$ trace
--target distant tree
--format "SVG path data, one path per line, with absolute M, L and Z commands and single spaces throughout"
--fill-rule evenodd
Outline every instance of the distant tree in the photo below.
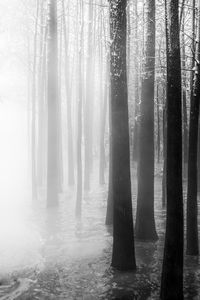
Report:
M 110 65 L 111 87 L 111 128 L 112 132 L 111 139 L 111 146 L 112 156 L 111 154 L 112 178 L 113 206 L 113 242 L 112 265 L 115 268 L 121 270 L 130 270 L 136 268 L 135 258 L 133 225 L 131 191 L 130 166 L 129 134 L 128 111 L 127 73 L 126 66 L 126 37 L 127 21 L 126 14 L 127 0 L 110 0 L 110 36 L 112 43 L 111 42 Z
M 32 106 L 31 127 L 31 136 L 32 166 L 32 198 L 34 201 L 37 197 L 37 186 L 36 165 L 36 103 L 37 75 L 37 53 L 38 35 L 38 31 L 39 11 L 39 1 L 37 1 L 36 8 L 36 16 L 34 32 L 34 46 L 33 44 L 34 49 L 32 78 L 32 95 L 31 99 L 32 101 Z
M 105 144 L 105 135 L 107 115 L 108 93 L 108 87 L 109 67 L 108 69 L 109 61 L 108 56 L 107 54 L 106 61 L 106 65 L 103 69 L 104 59 L 103 61 L 104 56 L 103 45 L 104 44 L 99 41 L 99 54 L 100 58 L 99 67 L 102 68 L 100 75 L 100 89 L 99 93 L 100 107 L 100 131 L 99 152 L 99 183 L 101 184 L 105 184 L 105 169 L 106 163 Z M 103 14 L 101 10 L 100 19 L 100 37 L 102 37 L 105 32 L 103 32 Z M 100 4 L 103 5 L 103 1 L 101 0 Z M 105 40 L 105 35 L 104 38 Z
M 37 154 L 37 182 L 38 186 L 43 186 L 45 179 L 46 155 L 46 126 L 46 98 L 45 100 L 46 94 L 46 59 L 47 37 L 47 14 L 45 2 L 44 1 L 41 3 L 40 14 L 40 34 L 39 32 L 40 40 L 39 54 L 38 81 L 38 131 Z
M 167 151 L 166 174 L 167 196 L 167 216 L 163 265 L 162 269 L 161 292 L 160 296 L 162 300 L 170 300 L 183 299 L 183 224 L 183 204 L 182 181 L 182 123 L 181 86 L 181 72 L 180 51 L 179 28 L 179 16 L 178 12 L 179 8 L 179 1 L 175 0 L 165 0 L 166 14 L 166 30 L 167 52 L 167 127 Z
M 69 186 L 73 186 L 75 181 L 74 176 L 74 155 L 73 150 L 74 152 L 73 141 L 72 118 L 72 114 L 71 110 L 72 110 L 71 106 L 70 91 L 69 70 L 69 28 L 66 27 L 68 26 L 69 27 L 69 22 L 70 21 L 66 22 L 66 13 L 65 2 L 66 1 L 62 0 L 63 21 L 64 40 L 65 50 L 65 87 L 67 102 L 67 136 L 68 144 L 67 142 L 68 148 L 67 154 L 68 156 L 68 182 Z M 69 7 L 68 9 L 68 20 L 69 18 Z
M 56 205 L 58 201 L 59 185 L 59 127 L 59 114 L 58 91 L 58 47 L 57 24 L 57 1 L 51 0 L 49 4 L 49 24 L 48 49 L 47 68 L 48 72 L 47 77 L 47 97 L 48 119 L 48 143 L 47 174 L 47 205 L 52 206 Z
M 143 70 L 141 98 L 140 111 L 140 130 L 138 142 L 139 147 L 138 172 L 138 190 L 137 203 L 136 226 L 135 230 L 137 239 L 146 240 L 157 240 L 158 238 L 155 227 L 154 210 L 154 91 L 155 57 L 155 0 L 148 0 L 144 3 L 146 4 L 145 35 L 144 51 L 145 59 Z
M 76 216 L 80 218 L 82 211 L 82 193 L 83 193 L 82 189 L 83 181 L 82 160 L 82 123 L 83 95 L 83 65 L 82 61 L 83 51 L 83 0 L 79 1 L 79 11 L 80 9 L 79 18 L 79 31 L 80 35 L 77 43 L 78 45 L 78 63 L 77 70 L 79 75 L 78 76 L 78 108 L 77 129 L 77 183 L 76 202 Z
M 189 142 L 188 165 L 188 180 L 187 203 L 187 235 L 186 233 L 187 241 L 186 254 L 191 255 L 199 255 L 198 236 L 198 204 L 197 200 L 198 182 L 197 183 L 198 176 L 197 165 L 198 143 L 198 137 L 199 115 L 200 88 L 200 26 L 200 11 L 199 14 L 199 26 L 198 24 L 199 30 L 198 43 L 195 71 L 196 69 L 193 88 L 193 93 L 191 99 L 190 114 L 189 137 Z
M 85 190 L 89 190 L 90 188 L 90 175 L 92 164 L 93 156 L 93 152 L 92 150 L 93 146 L 93 142 L 92 138 L 93 134 L 92 125 L 92 113 L 93 99 L 92 101 L 93 95 L 92 90 L 93 88 L 92 83 L 94 74 L 93 73 L 94 68 L 93 57 L 93 21 L 93 17 L 94 9 L 93 0 L 89 0 L 88 7 L 88 28 L 87 47 L 87 51 L 86 74 L 86 95 L 84 111 L 84 129 L 85 151 L 85 156 L 84 161 L 85 159 L 84 170 L 84 186 Z

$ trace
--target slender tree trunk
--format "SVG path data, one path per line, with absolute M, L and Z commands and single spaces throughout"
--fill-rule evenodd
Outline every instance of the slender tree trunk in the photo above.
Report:
M 38 137 L 37 158 L 37 182 L 40 187 L 44 183 L 44 179 L 45 157 L 45 131 L 46 127 L 45 118 L 45 96 L 44 89 L 46 88 L 45 84 L 46 70 L 46 53 L 47 33 L 46 18 L 45 13 L 44 4 L 42 4 L 41 9 L 41 29 L 40 36 L 41 34 L 40 51 L 39 73 L 38 80 L 39 92 L 38 99 L 39 97 L 38 104 Z
M 102 42 L 100 40 L 98 41 L 99 45 L 99 65 L 100 73 L 99 88 L 100 86 L 99 95 L 99 107 L 100 111 L 99 120 L 100 118 L 99 124 L 99 128 L 100 132 L 99 137 L 99 184 L 101 185 L 105 184 L 105 179 L 104 175 L 105 167 L 105 144 L 104 146 L 105 140 L 105 124 L 106 118 L 105 113 L 106 109 L 107 85 L 107 64 L 104 68 L 104 63 L 103 56 L 104 58 L 103 46 Z M 103 25 L 102 12 L 100 12 L 99 29 L 99 36 L 102 37 L 103 35 Z M 100 5 L 104 5 L 103 4 L 102 0 L 101 0 Z M 105 68 L 105 73 L 104 71 Z
M 133 138 L 133 160 L 135 163 L 138 159 L 138 143 L 139 123 L 138 117 L 139 113 L 139 68 L 139 64 L 138 59 L 139 61 L 138 55 L 139 57 L 138 34 L 138 0 L 135 0 L 134 2 L 135 20 L 134 24 L 135 30 L 134 30 L 135 50 L 135 117 L 134 121 Z
M 159 87 L 157 83 L 156 101 L 157 115 L 157 162 L 160 163 L 160 110 L 159 105 L 160 107 L 159 100 Z
M 108 188 L 107 209 L 106 214 L 106 219 L 105 224 L 108 226 L 113 225 L 113 175 L 112 156 L 112 122 L 111 117 L 112 119 L 111 104 L 111 87 L 109 83 L 108 95 L 109 101 L 109 110 L 108 114 L 109 124 L 109 169 Z M 110 76 L 110 67 L 108 73 Z
M 49 4 L 49 27 L 48 50 L 48 81 L 47 85 L 48 111 L 48 148 L 47 171 L 47 205 L 52 206 L 57 205 L 58 201 L 59 185 L 59 115 L 58 92 L 58 48 L 57 25 L 57 1 L 51 0 Z
M 113 198 L 114 209 L 113 210 L 113 242 L 112 265 L 115 268 L 121 270 L 130 270 L 136 268 L 135 258 L 134 243 L 133 221 L 132 212 L 131 188 L 130 169 L 129 129 L 128 118 L 128 94 L 127 87 L 126 54 L 126 12 L 127 0 L 110 0 L 110 22 L 111 38 L 112 42 L 111 47 L 110 67 L 111 83 L 111 120 L 112 124 L 111 128 L 112 132 L 111 138 L 112 162 L 112 176 Z
M 88 39 L 87 56 L 86 79 L 86 96 L 84 114 L 84 126 L 85 148 L 85 156 L 84 161 L 85 159 L 84 172 L 84 186 L 85 190 L 89 190 L 90 188 L 90 174 L 93 157 L 92 144 L 92 101 L 93 94 L 92 96 L 93 68 L 93 0 L 89 0 L 88 24 Z
M 198 214 L 197 191 L 197 180 L 198 176 L 197 171 L 197 164 L 198 142 L 198 128 L 199 112 L 200 90 L 200 67 L 199 63 L 200 59 L 200 12 L 199 14 L 199 33 L 198 42 L 197 57 L 195 77 L 194 87 L 193 91 L 193 95 L 191 98 L 190 116 L 189 135 L 189 144 L 188 167 L 188 180 L 187 203 L 187 243 L 186 254 L 191 255 L 199 255 L 198 238 Z
M 183 299 L 183 225 L 183 203 L 182 180 L 182 119 L 181 115 L 182 111 L 181 100 L 181 70 L 180 51 L 179 28 L 179 17 L 178 13 L 179 1 L 175 0 L 165 0 L 166 12 L 166 29 L 167 51 L 167 216 L 165 240 L 163 266 L 162 270 L 161 291 L 161 295 L 160 296 L 162 300 L 172 300 Z
M 68 149 L 67 153 L 68 155 L 68 184 L 69 186 L 73 186 L 75 182 L 74 175 L 74 154 L 73 139 L 72 118 L 71 114 L 72 114 L 70 89 L 69 78 L 69 47 L 68 43 L 69 35 L 67 29 L 66 19 L 65 14 L 66 9 L 65 8 L 65 4 L 64 0 L 62 0 L 63 20 L 64 37 L 65 49 L 65 84 L 67 103 L 67 129 L 68 135 L 67 133 Z M 68 7 L 68 12 L 69 12 L 69 8 Z M 69 13 L 68 14 L 68 19 L 69 17 Z
M 183 122 L 183 164 L 184 162 L 183 169 L 183 175 L 185 179 L 186 177 L 187 172 L 188 154 L 188 132 L 187 111 L 187 107 L 186 84 L 186 73 L 187 72 L 183 71 L 183 78 L 182 83 L 183 81 L 182 98 L 182 104 Z M 182 69 L 184 70 L 186 69 L 186 65 L 185 60 L 186 60 L 185 49 L 184 30 L 185 30 L 184 21 L 184 9 L 183 11 L 183 15 L 182 20 L 183 18 L 182 31 Z
M 166 114 L 165 92 L 163 87 L 163 168 L 162 185 L 162 208 L 165 208 L 166 206 L 166 170 L 167 152 L 167 127 L 166 123 L 167 119 Z
M 62 53 L 63 43 L 62 34 L 63 24 L 63 20 L 61 20 L 60 25 L 60 35 L 59 48 L 58 67 L 58 97 L 59 113 L 58 117 L 59 123 L 59 146 L 58 144 L 59 150 L 59 191 L 62 192 L 63 188 L 63 144 L 62 125 Z
M 32 89 L 32 119 L 31 130 L 32 150 L 32 200 L 35 200 L 37 197 L 37 188 L 36 169 L 36 89 L 37 83 L 36 85 L 37 75 L 37 48 L 38 34 L 38 30 L 39 10 L 39 1 L 37 0 L 36 15 L 35 27 L 34 38 L 34 50 L 33 69 Z
M 138 174 L 138 190 L 137 203 L 136 226 L 136 238 L 143 240 L 157 240 L 158 238 L 155 227 L 154 210 L 154 84 L 155 62 L 155 0 L 146 0 L 146 14 L 147 20 L 145 21 L 146 25 L 145 42 L 145 55 L 144 74 L 142 80 L 142 89 L 140 110 L 140 124 L 139 147 Z
M 83 88 L 82 84 L 83 80 L 82 60 L 83 42 L 83 0 L 81 0 L 80 5 L 80 39 L 79 37 L 80 42 L 78 54 L 78 71 L 79 75 L 78 86 L 78 120 L 77 129 L 78 127 L 77 136 L 77 186 L 76 205 L 76 216 L 79 217 L 81 216 L 82 204 L 82 184 L 83 186 L 82 179 L 82 106 Z
M 105 159 L 105 128 L 106 124 L 107 106 L 107 101 L 108 95 L 107 80 L 105 80 L 109 77 L 107 75 L 107 71 L 106 69 L 104 88 L 103 104 L 101 117 L 100 120 L 100 156 L 99 175 L 99 183 L 101 184 L 105 184 L 105 174 L 104 176 L 106 162 Z

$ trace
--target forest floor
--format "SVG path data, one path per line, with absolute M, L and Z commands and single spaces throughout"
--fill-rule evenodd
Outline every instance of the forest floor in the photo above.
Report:
M 21 227 L 22 233 L 10 241 L 7 246 L 8 250 L 0 253 L 4 266 L 1 272 L 0 299 L 6 300 L 19 299 L 23 300 L 46 299 L 64 299 L 68 300 L 75 299 L 93 300 L 98 299 L 159 299 L 160 279 L 162 263 L 165 226 L 165 213 L 161 205 L 161 190 L 162 180 L 158 172 L 155 181 L 155 213 L 157 230 L 159 235 L 159 241 L 155 243 L 136 242 L 137 272 L 121 273 L 110 268 L 112 248 L 112 228 L 105 227 L 106 202 L 107 194 L 105 185 L 101 187 L 94 182 L 92 190 L 84 195 L 83 204 L 83 212 L 81 220 L 76 220 L 74 216 L 75 199 L 73 190 L 69 190 L 60 196 L 60 206 L 56 209 L 47 210 L 42 200 L 29 209 L 29 216 L 28 220 L 31 230 Z M 185 299 L 200 299 L 200 260 L 188 257 L 185 259 L 184 282 L 184 289 Z M 133 173 L 134 178 L 133 187 L 133 210 L 135 217 L 136 197 L 136 177 Z

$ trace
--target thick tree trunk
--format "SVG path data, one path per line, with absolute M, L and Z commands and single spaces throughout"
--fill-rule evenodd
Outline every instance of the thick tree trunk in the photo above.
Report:
M 59 186 L 59 114 L 58 91 L 58 49 L 57 26 L 57 1 L 51 0 L 49 4 L 49 28 L 48 51 L 48 81 L 47 85 L 48 111 L 48 148 L 47 171 L 47 205 L 52 206 L 57 205 L 58 200 Z
M 183 299 L 183 209 L 182 174 L 182 119 L 181 115 L 182 111 L 181 100 L 181 72 L 180 51 L 179 28 L 179 17 L 178 13 L 179 1 L 175 0 L 165 0 L 166 12 L 166 28 L 167 50 L 167 216 L 165 242 L 161 286 L 161 294 L 160 296 L 162 300 L 172 300 Z
M 198 214 L 197 191 L 197 180 L 198 176 L 197 169 L 197 164 L 198 142 L 198 130 L 199 112 L 200 90 L 200 67 L 199 63 L 200 59 L 200 12 L 199 14 L 199 31 L 196 68 L 194 86 L 193 91 L 193 95 L 191 98 L 190 116 L 189 135 L 189 143 L 188 166 L 188 180 L 187 203 L 187 235 L 186 233 L 187 241 L 186 254 L 191 255 L 199 255 L 198 238 Z
M 140 111 L 140 123 L 139 146 L 138 175 L 138 190 L 137 203 L 136 226 L 136 238 L 143 240 L 157 240 L 158 238 L 155 227 L 154 210 L 154 84 L 155 62 L 155 0 L 148 0 L 146 3 L 146 14 L 147 19 L 145 21 L 146 25 L 145 42 L 145 55 L 144 74 L 142 80 L 142 89 Z
M 114 206 L 113 215 L 113 242 L 112 265 L 115 268 L 121 270 L 130 270 L 136 268 L 135 260 L 134 241 L 131 192 L 130 165 L 129 133 L 128 114 L 128 98 L 127 83 L 126 60 L 126 12 L 127 0 L 110 0 L 110 22 L 111 38 L 112 42 L 111 47 L 110 67 L 111 81 L 111 111 L 112 133 L 111 137 L 112 163 L 112 171 L 113 201 Z

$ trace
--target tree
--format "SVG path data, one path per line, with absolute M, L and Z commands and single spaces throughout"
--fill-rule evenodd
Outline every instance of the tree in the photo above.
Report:
M 44 176 L 46 164 L 46 152 L 45 154 L 46 146 L 46 104 L 46 65 L 47 31 L 47 16 L 46 9 L 44 1 L 41 5 L 41 17 L 40 24 L 41 22 L 40 31 L 40 46 L 39 59 L 38 82 L 38 128 L 37 163 L 37 182 L 38 186 L 42 186 L 44 184 L 45 176 Z
M 37 1 L 36 12 L 36 16 L 34 34 L 34 52 L 33 63 L 32 82 L 32 109 L 31 128 L 31 136 L 32 164 L 32 199 L 36 200 L 37 196 L 37 189 L 36 170 L 36 83 L 37 73 L 36 75 L 37 67 L 37 52 L 38 32 L 39 10 L 39 1 Z
M 59 127 L 59 115 L 58 92 L 58 48 L 57 25 L 57 1 L 51 0 L 49 4 L 49 26 L 48 49 L 48 55 L 47 66 L 48 70 L 47 89 L 47 97 L 48 119 L 48 144 L 47 173 L 47 205 L 50 206 L 56 205 L 58 200 L 59 186 Z
M 135 49 L 135 57 L 136 57 L 134 66 L 135 80 L 135 85 L 134 87 L 135 91 L 134 95 L 135 101 L 135 117 L 134 121 L 133 138 L 133 161 L 137 162 L 138 158 L 138 143 L 139 123 L 139 104 L 140 100 L 139 81 L 139 57 L 138 59 L 139 54 L 139 50 L 138 31 L 138 0 L 134 1 L 134 14 L 135 20 L 134 25 L 135 31 L 134 29 Z
M 78 79 L 78 109 L 77 130 L 77 184 L 76 205 L 76 216 L 79 217 L 81 216 L 82 204 L 82 182 L 83 184 L 82 175 L 83 175 L 82 168 L 82 106 L 83 88 L 82 84 L 83 78 L 83 67 L 82 63 L 83 47 L 83 0 L 81 0 L 80 3 L 80 39 L 79 37 L 80 42 L 78 42 L 78 73 L 79 74 Z
M 154 91 L 155 57 L 155 0 L 146 0 L 146 27 L 144 50 L 145 55 L 144 72 L 142 80 L 141 105 L 140 106 L 140 120 L 139 149 L 138 172 L 138 190 L 137 203 L 136 226 L 136 238 L 143 240 L 157 240 L 158 238 L 155 227 L 154 210 Z
M 136 269 L 134 246 L 133 219 L 132 214 L 131 189 L 130 168 L 129 132 L 128 115 L 128 101 L 127 82 L 126 59 L 126 12 L 127 0 L 110 0 L 110 22 L 111 48 L 110 59 L 111 93 L 111 127 L 112 133 L 111 138 L 112 164 L 111 162 L 112 170 L 113 204 L 113 243 L 112 266 L 120 270 Z
M 113 181 L 113 176 L 112 171 L 113 173 L 112 160 L 112 131 L 111 112 L 111 94 L 110 85 L 109 87 L 109 145 L 110 143 L 109 152 L 109 168 L 108 185 L 108 189 L 107 204 L 106 219 L 105 224 L 109 226 L 109 225 L 113 225 L 113 186 L 112 179 Z
M 85 190 L 89 190 L 90 188 L 90 174 L 92 163 L 93 155 L 92 146 L 93 148 L 92 133 L 92 95 L 92 82 L 94 74 L 93 73 L 94 66 L 93 61 L 93 11 L 94 9 L 93 4 L 93 0 L 89 0 L 88 10 L 88 43 L 87 47 L 86 80 L 86 94 L 84 114 L 84 126 L 85 148 L 85 153 L 84 180 L 84 186 Z
M 69 47 L 68 42 L 69 36 L 69 32 L 66 27 L 67 26 L 66 22 L 65 9 L 65 4 L 64 0 L 62 0 L 63 21 L 64 40 L 65 48 L 65 87 L 67 102 L 67 128 L 68 136 L 67 134 L 68 144 L 68 183 L 70 186 L 74 185 L 74 167 L 73 140 L 72 120 L 71 111 L 71 101 L 70 96 L 69 73 Z M 69 16 L 68 14 L 68 18 L 69 20 Z M 69 8 L 68 11 L 69 13 Z M 68 26 L 69 28 L 69 23 Z
M 198 44 L 196 64 L 195 70 L 196 69 L 194 81 L 193 92 L 191 99 L 190 114 L 189 137 L 189 143 L 188 166 L 188 180 L 187 203 L 187 235 L 186 233 L 187 240 L 187 244 L 186 253 L 189 255 L 199 255 L 198 238 L 198 211 L 197 194 L 198 186 L 197 181 L 198 177 L 197 170 L 197 165 L 198 143 L 198 129 L 199 111 L 200 89 L 200 64 L 199 66 L 200 58 L 200 12 L 199 14 L 199 31 Z
M 167 192 L 167 217 L 163 265 L 162 269 L 161 292 L 161 300 L 168 300 L 183 299 L 183 215 L 183 206 L 182 183 L 182 119 L 181 112 L 182 108 L 181 101 L 181 72 L 180 51 L 179 28 L 179 17 L 178 13 L 179 1 L 175 0 L 165 0 L 166 18 L 166 29 L 167 51 L 167 163 L 166 168 L 167 172 L 166 176 Z

